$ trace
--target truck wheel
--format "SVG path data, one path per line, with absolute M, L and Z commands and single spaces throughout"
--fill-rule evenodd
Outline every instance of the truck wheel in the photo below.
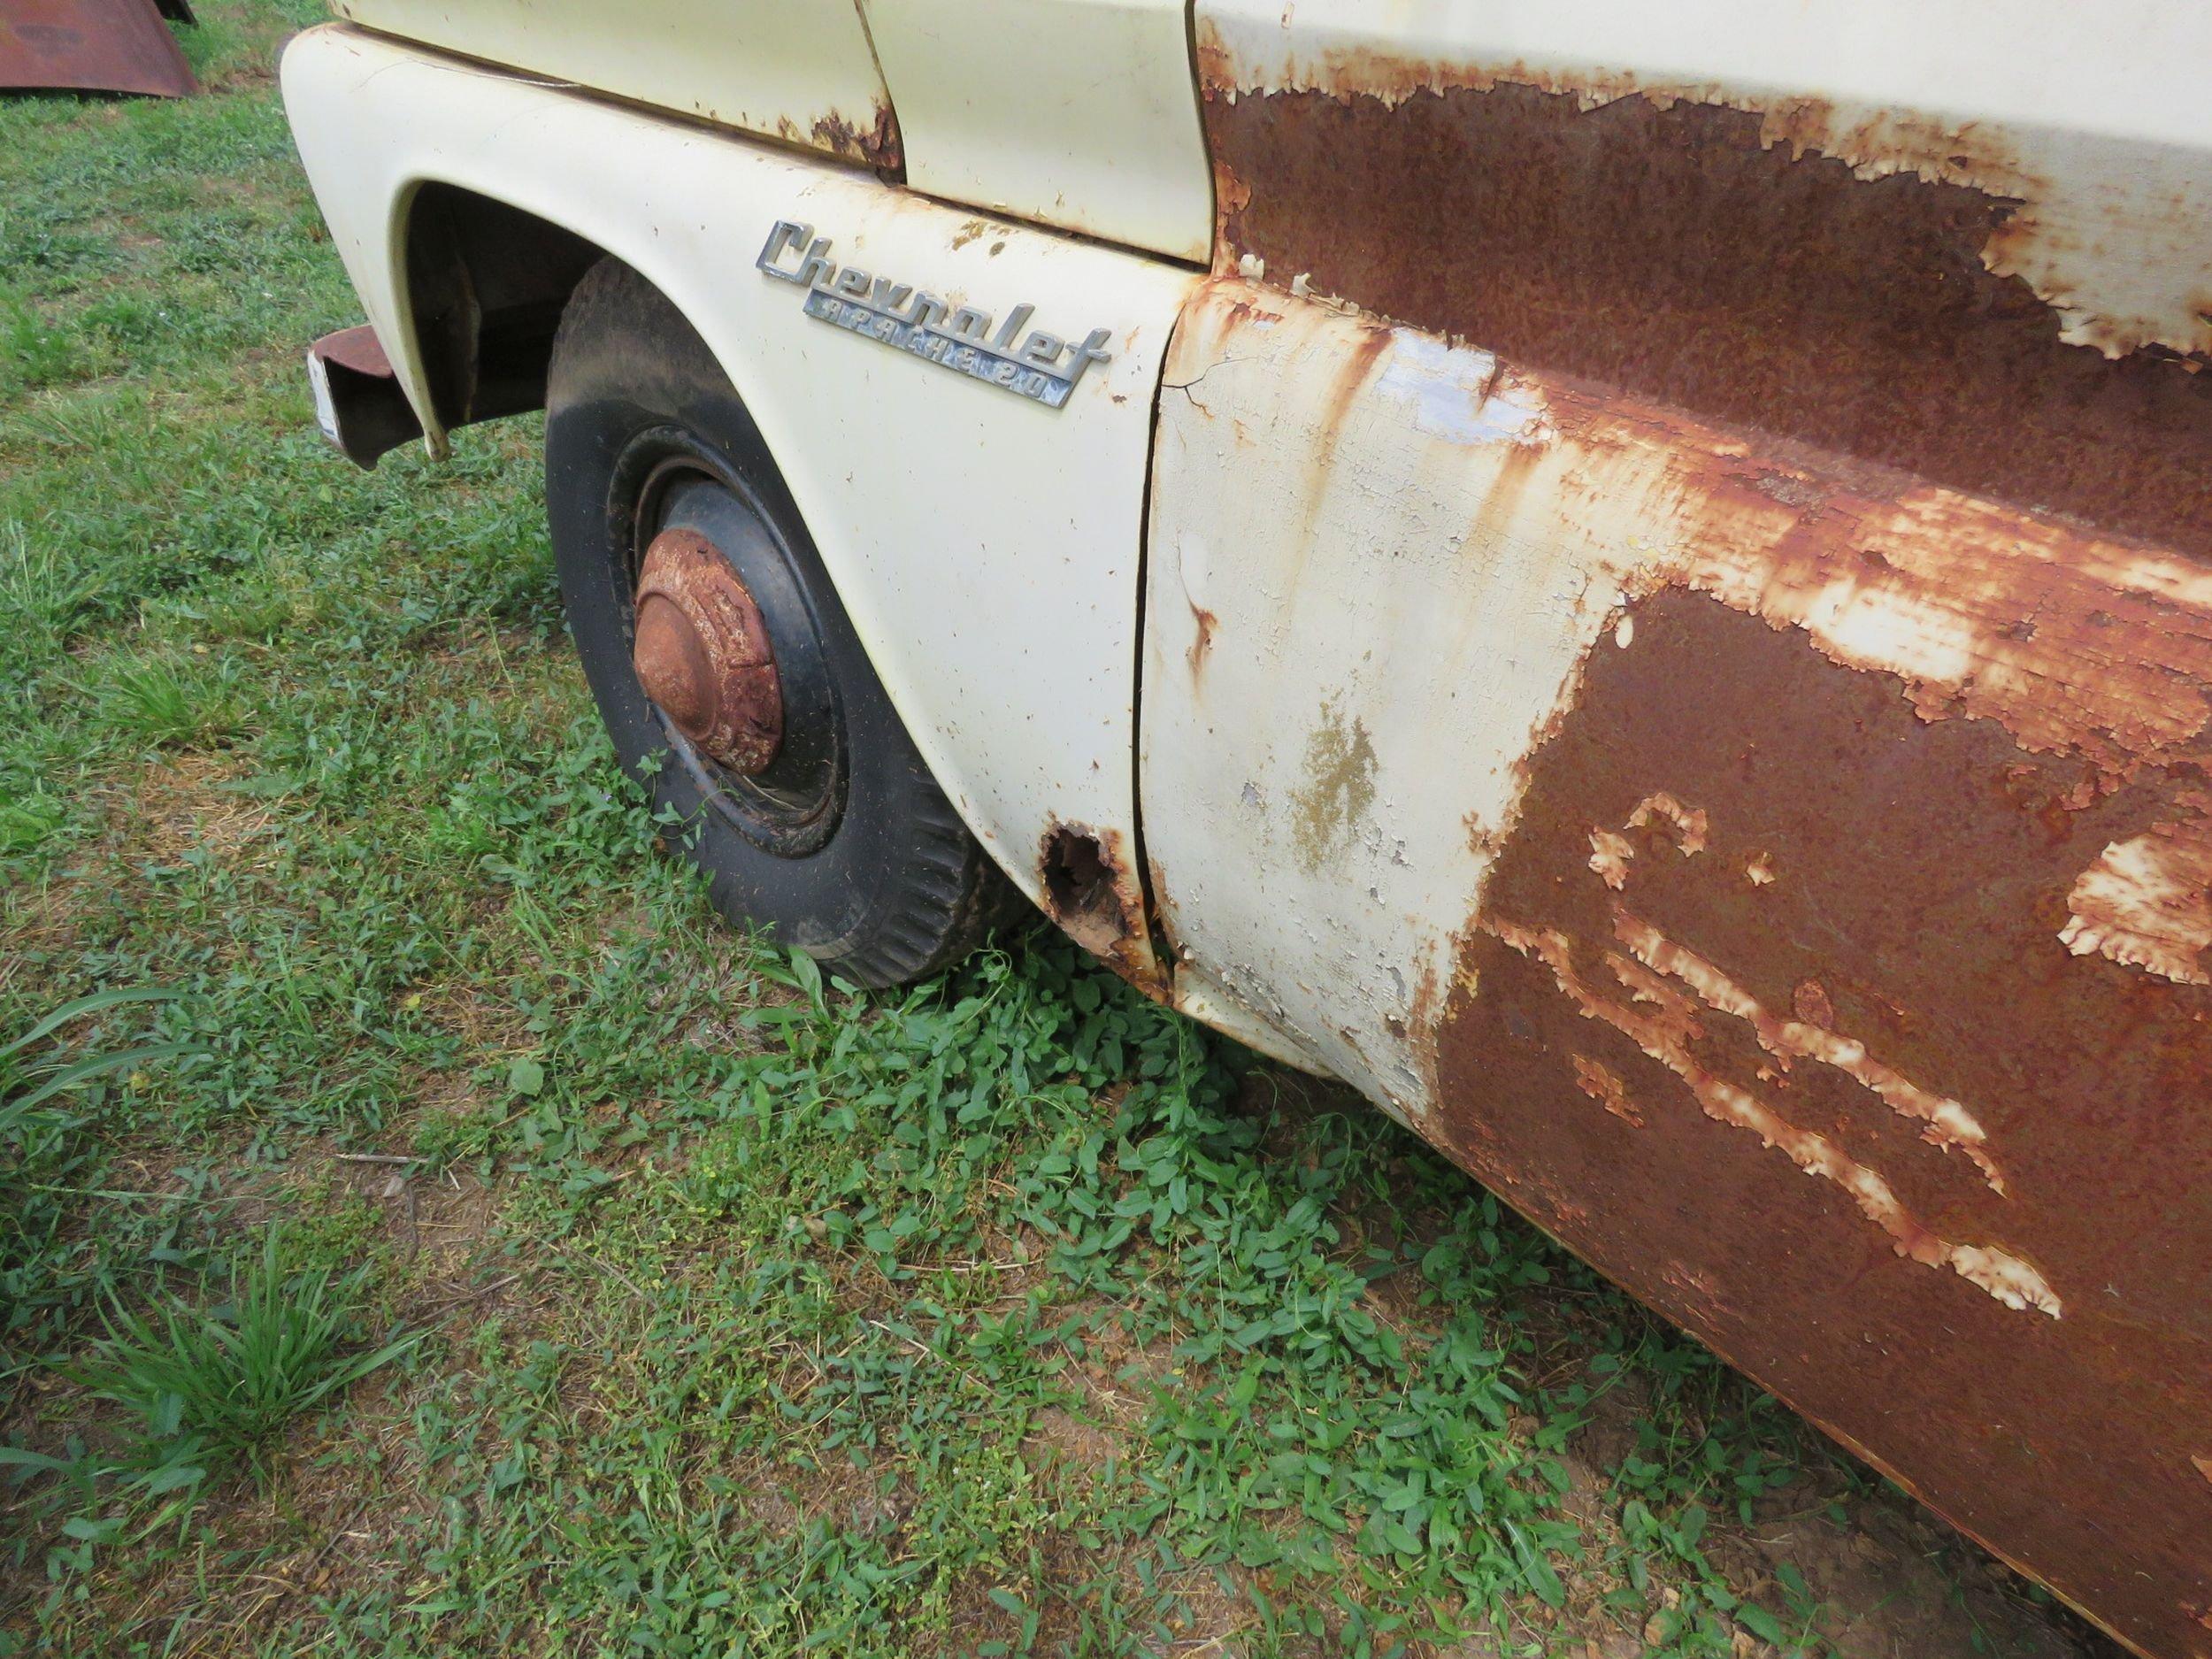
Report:
M 663 295 L 627 266 L 610 257 L 587 273 L 565 307 L 551 355 L 546 434 L 547 510 L 567 616 L 586 676 L 622 763 L 676 818 L 663 836 L 709 874 L 713 902 L 733 922 L 765 928 L 851 982 L 879 987 L 925 976 L 955 963 L 977 942 L 1010 891 L 936 785 L 875 674 L 759 433 L 706 345 Z

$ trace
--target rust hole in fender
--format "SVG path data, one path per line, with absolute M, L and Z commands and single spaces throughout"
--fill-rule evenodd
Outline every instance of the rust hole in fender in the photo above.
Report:
M 1076 823 L 1054 823 L 1041 842 L 1039 868 L 1046 910 L 1055 922 L 1076 942 L 1148 996 L 1164 1002 L 1169 995 L 1169 974 L 1154 950 L 1146 921 L 1147 907 L 1141 883 L 1124 835 L 1110 828 L 1101 831 Z
M 1055 921 L 1079 944 L 1094 954 L 1105 956 L 1127 934 L 1128 927 L 1117 891 L 1116 872 L 1102 839 L 1079 826 L 1058 825 L 1048 833 L 1045 842 L 1041 872 L 1048 908 Z

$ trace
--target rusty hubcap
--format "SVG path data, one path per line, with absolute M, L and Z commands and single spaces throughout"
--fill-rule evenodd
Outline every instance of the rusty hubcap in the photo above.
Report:
M 763 771 L 775 757 L 784 733 L 780 682 L 762 612 L 733 568 L 708 538 L 688 528 L 670 528 L 655 536 L 641 563 L 636 595 L 634 664 L 644 692 L 698 751 L 731 772 L 750 776 Z

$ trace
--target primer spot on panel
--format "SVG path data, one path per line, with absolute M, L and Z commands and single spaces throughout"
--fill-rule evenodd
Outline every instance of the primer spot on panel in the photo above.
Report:
M 1367 817 L 1374 801 L 1377 757 L 1367 730 L 1356 715 L 1348 721 L 1337 698 L 1324 703 L 1320 722 L 1308 740 L 1303 766 L 1304 780 L 1293 793 L 1293 840 L 1301 865 L 1313 873 L 1351 841 L 1356 826 Z
M 2212 819 L 2200 815 L 2183 823 L 2158 823 L 2133 839 L 2110 843 L 2077 880 L 2067 900 L 2071 918 L 2058 936 L 2076 956 L 2096 954 L 2183 984 L 2212 985 L 2202 958 L 2212 944 Z M 2212 802 L 2192 796 L 2189 802 L 2202 812 Z

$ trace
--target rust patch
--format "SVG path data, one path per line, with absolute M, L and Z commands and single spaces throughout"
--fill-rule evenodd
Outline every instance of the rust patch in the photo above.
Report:
M 1574 696 L 1530 762 L 1521 806 L 1464 935 L 1435 1038 L 1439 1107 L 1429 1127 L 1462 1162 L 1612 1277 L 1682 1323 L 1975 1534 L 2147 1652 L 2189 1652 L 2194 1610 L 2212 1601 L 2212 1507 L 2191 1459 L 2212 1412 L 2212 1122 L 2197 1108 L 2212 1085 L 2212 988 L 2061 941 L 2084 871 L 2162 827 L 2193 822 L 2208 756 L 2200 718 L 2113 731 L 2024 695 L 1936 710 L 1924 681 L 1839 660 L 1816 628 L 1748 613 L 1746 595 L 1676 584 L 1632 601 L 1632 644 L 1591 651 Z M 1594 831 L 1628 841 L 1617 885 L 1592 865 Z M 2105 624 L 2053 603 L 2045 620 L 2093 640 Z M 1704 814 L 1698 856 L 1678 838 L 1691 811 Z M 1768 583 L 1788 589 L 1793 559 L 1780 558 Z M 2199 680 L 2164 675 L 2168 697 Z
M 1778 626 L 1802 629 L 1839 664 L 1898 672 L 1921 719 L 1980 718 L 1999 722 L 2026 750 L 2086 757 L 2094 768 L 2069 808 L 2153 764 L 2204 754 L 2212 706 L 2212 577 L 2151 547 L 2104 536 L 1833 457 L 1757 457 L 1725 434 L 1586 388 L 1553 382 L 1548 409 L 1575 459 L 1556 488 L 1605 497 L 1619 463 L 1635 467 L 1634 486 L 1648 490 L 1652 465 L 1664 467 L 1667 494 L 1649 503 L 1651 534 L 1664 534 L 1673 547 L 1644 565 L 1623 564 L 1619 578 L 1634 591 L 1679 583 Z
M 780 748 L 785 726 L 781 684 L 764 618 L 749 589 L 719 549 L 696 531 L 680 528 L 661 531 L 646 551 L 635 598 L 634 665 L 644 693 L 705 757 L 742 776 L 758 773 L 770 764 Z
M 1080 824 L 1056 823 L 1048 832 L 1040 849 L 1040 878 L 1048 914 L 1071 939 L 1154 1001 L 1167 1002 L 1170 998 L 1170 975 L 1154 953 L 1147 925 L 1143 892 L 1121 833 L 1110 829 L 1100 832 Z
M 1218 618 L 1213 611 L 1193 602 L 1190 605 L 1194 626 L 1194 641 L 1185 655 L 1194 678 L 1200 676 L 1211 649 L 1215 632 L 1218 625 Z
M 2019 278 L 1993 274 L 1984 251 L 2021 234 L 2018 199 L 1907 170 L 1878 178 L 1823 150 L 1884 143 L 1957 176 L 2003 176 L 2003 158 L 1973 153 L 1972 135 L 1842 130 L 1817 99 L 1760 112 L 1610 85 L 1551 89 L 1511 77 L 1380 61 L 1335 61 L 1328 90 L 1240 90 L 1227 53 L 1201 33 L 1205 127 L 1217 166 L 1220 273 L 1258 261 L 1279 287 L 1296 278 L 1383 315 L 1472 341 L 1532 366 L 1601 380 L 1700 414 L 1877 460 L 1955 487 L 2212 555 L 2212 380 L 2199 358 L 2154 346 L 2111 358 L 2092 345 L 2066 343 L 2061 315 Z
M 1619 1078 L 1603 1065 L 1586 1056 L 1577 1055 L 1572 1059 L 1577 1083 L 1583 1092 L 1603 1105 L 1606 1110 L 1637 1128 L 1645 1126 L 1645 1118 L 1627 1095 L 1625 1086 Z
M 12 0 L 0 21 L 0 88 L 71 88 L 165 96 L 188 96 L 199 91 L 198 83 L 154 0 Z
M 811 122 L 810 141 L 813 146 L 879 170 L 903 176 L 902 142 L 893 107 L 887 103 L 878 101 L 867 123 L 856 124 L 840 111 L 833 111 Z
M 1832 1027 L 1837 1022 L 1832 1002 L 1817 979 L 1809 979 L 1801 982 L 1793 992 L 1792 1005 L 1801 1019 L 1814 1024 Z
M 1632 833 L 1664 824 L 1683 856 L 1703 852 L 1707 840 L 1707 821 L 1703 810 L 1687 808 L 1662 790 L 1639 803 L 1620 830 L 1594 828 L 1588 836 L 1592 850 L 1588 866 L 1609 887 L 1617 891 L 1625 887 L 1630 865 L 1640 848 Z M 1626 617 L 1613 634 L 1617 646 L 1624 649 L 1633 636 Z

